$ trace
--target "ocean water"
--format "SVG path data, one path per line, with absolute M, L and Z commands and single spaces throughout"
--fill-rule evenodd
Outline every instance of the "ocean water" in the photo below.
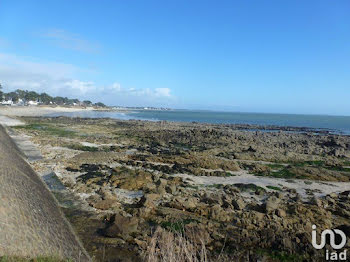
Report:
M 131 119 L 141 120 L 160 121 L 164 120 L 168 121 L 185 122 L 195 122 L 217 124 L 238 124 L 269 125 L 281 126 L 300 127 L 305 127 L 319 129 L 326 129 L 337 133 L 341 133 L 350 135 L 350 116 L 338 116 L 316 115 L 305 115 L 283 114 L 251 113 L 225 112 L 184 110 L 171 110 L 167 111 L 149 110 L 133 110 L 133 111 L 121 113 L 117 112 L 87 111 L 68 113 L 57 113 L 49 115 L 51 116 L 65 116 L 76 117 L 99 118 L 112 118 L 128 120 Z

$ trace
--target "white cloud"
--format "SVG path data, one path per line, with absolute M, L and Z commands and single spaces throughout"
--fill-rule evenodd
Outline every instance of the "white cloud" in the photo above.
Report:
M 96 91 L 96 88 L 93 82 L 86 82 L 74 79 L 70 80 L 69 80 L 64 83 L 64 87 L 68 88 L 69 89 L 77 90 L 79 93 L 83 95 L 89 92 L 93 92 Z
M 78 51 L 90 53 L 95 53 L 99 51 L 100 51 L 100 47 L 98 44 L 84 39 L 80 36 L 76 34 L 71 33 L 65 30 L 59 29 L 52 29 L 41 35 L 43 37 L 52 40 L 57 45 L 63 48 L 70 49 L 76 51 Z
M 91 75 L 91 70 L 87 70 L 68 64 L 39 61 L 35 59 L 26 57 L 20 57 L 13 55 L 0 53 L 0 83 L 4 85 L 5 91 L 15 90 L 17 89 L 32 90 L 38 92 L 45 92 L 54 96 L 66 96 L 71 98 L 88 99 L 96 102 L 100 101 L 110 105 L 144 106 L 147 105 L 166 105 L 174 99 L 169 88 L 136 88 L 132 87 L 124 88 L 117 82 L 104 86 L 98 85 L 92 81 L 85 81 L 78 77 L 81 73 Z
M 172 91 L 168 88 L 156 88 L 155 91 L 155 95 L 158 96 L 170 97 L 171 96 L 170 92 Z

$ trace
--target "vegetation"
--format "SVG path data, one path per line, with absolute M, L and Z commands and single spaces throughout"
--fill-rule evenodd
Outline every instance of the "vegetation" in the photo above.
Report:
M 252 183 L 249 184 L 237 183 L 233 185 L 235 186 L 240 189 L 240 190 L 244 192 L 248 191 L 252 191 L 255 192 L 260 191 L 265 192 L 266 190 L 262 187 L 256 185 Z
M 277 250 L 270 250 L 262 249 L 258 249 L 256 252 L 256 253 L 261 255 L 270 257 L 273 260 L 271 261 L 290 262 L 296 262 L 307 261 L 305 257 L 301 255 L 297 254 L 289 254 L 289 253 Z
M 75 150 L 84 151 L 91 152 L 95 152 L 99 151 L 98 147 L 85 146 L 80 144 L 71 144 L 67 146 L 69 148 Z
M 59 258 L 53 257 L 45 257 L 27 258 L 21 257 L 7 256 L 4 256 L 0 257 L 0 262 L 68 262 L 73 260 L 64 260 Z
M 16 104 L 20 102 L 24 104 L 31 102 L 35 102 L 39 104 L 46 105 L 66 105 L 71 106 L 76 105 L 83 106 L 87 106 L 106 107 L 106 105 L 100 102 L 94 104 L 88 100 L 81 101 L 78 99 L 72 99 L 65 97 L 58 96 L 54 97 L 44 92 L 39 94 L 34 91 L 22 90 L 18 89 L 14 91 L 8 93 L 4 93 L 2 85 L 0 83 L 0 102 L 5 101 L 11 101 Z
M 201 237 L 198 232 L 194 232 L 190 230 L 186 230 L 181 233 L 168 231 L 163 229 L 159 227 L 155 232 L 149 242 L 147 246 L 147 251 L 145 254 L 145 261 L 150 262 L 175 262 L 179 261 L 188 262 L 206 262 L 210 260 L 207 258 L 208 252 L 205 245 L 205 238 Z M 193 239 L 198 239 L 197 244 Z
M 282 189 L 281 188 L 276 186 L 272 186 L 269 185 L 265 187 L 268 187 L 266 188 L 277 191 L 282 191 Z
M 185 227 L 185 225 L 195 222 L 198 223 L 198 221 L 191 219 L 186 219 L 184 220 L 172 222 L 163 222 L 159 225 L 163 228 L 167 230 L 175 233 L 176 232 L 180 233 L 184 233 Z
M 32 130 L 36 130 L 44 132 L 50 135 L 62 137 L 71 137 L 76 135 L 76 132 L 71 130 L 69 130 L 62 128 L 46 124 L 34 123 L 25 125 L 21 126 L 17 126 L 13 128 L 21 129 Z

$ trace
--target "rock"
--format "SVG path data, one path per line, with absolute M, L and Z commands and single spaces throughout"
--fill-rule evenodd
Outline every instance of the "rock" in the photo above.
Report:
M 236 199 L 233 199 L 232 201 L 232 205 L 233 205 L 235 209 L 240 210 L 244 209 L 244 208 L 246 205 L 244 201 L 240 198 Z
M 161 197 L 161 195 L 154 193 L 149 193 L 151 194 L 147 194 L 142 197 L 141 202 L 142 203 L 144 207 L 150 208 L 154 208 L 156 205 L 156 201 L 160 199 Z
M 173 195 L 176 193 L 177 188 L 175 184 L 172 184 L 166 187 L 166 192 Z
M 322 205 L 322 202 L 319 198 L 315 197 L 314 196 L 311 200 L 311 204 L 315 205 L 319 207 L 323 206 Z
M 117 207 L 121 205 L 118 201 L 110 199 L 106 199 L 108 200 L 101 200 L 92 205 L 94 206 L 93 207 L 97 208 L 96 209 L 107 210 L 114 207 Z
M 276 194 L 275 194 L 277 198 L 282 199 L 284 195 L 283 194 L 282 192 L 276 192 Z
M 274 196 L 270 196 L 267 200 L 265 204 L 265 210 L 267 213 L 271 212 L 275 210 L 279 207 L 279 204 L 281 200 Z
M 157 188 L 155 184 L 151 182 L 149 183 L 147 183 L 143 188 L 143 189 L 146 193 L 150 192 L 154 192 L 156 189 Z
M 104 188 L 102 188 L 97 192 L 101 195 L 102 199 L 107 200 L 116 200 L 116 196 L 114 195 L 108 190 Z
M 338 195 L 335 193 L 330 193 L 329 196 L 330 197 L 334 199 L 338 198 Z
M 160 178 L 157 182 L 156 184 L 160 186 L 161 186 L 165 187 L 167 184 L 167 180 L 163 178 Z
M 120 215 L 115 215 L 114 219 L 112 219 L 113 222 L 104 230 L 104 234 L 105 236 L 114 238 L 116 237 L 120 237 L 124 238 L 133 233 L 137 232 L 138 227 L 139 223 L 138 219 L 134 217 L 124 217 Z
M 171 205 L 173 208 L 179 209 L 192 210 L 196 208 L 198 203 L 198 199 L 197 199 L 193 197 L 189 197 L 191 198 L 186 199 L 182 197 L 175 197 L 172 202 Z
M 278 216 L 282 218 L 286 216 L 286 212 L 282 209 L 277 209 L 276 212 L 277 216 Z
M 234 214 L 233 210 L 229 210 L 229 208 L 226 212 L 219 204 L 212 206 L 210 210 L 211 218 L 218 221 L 227 222 L 232 220 L 232 214 Z

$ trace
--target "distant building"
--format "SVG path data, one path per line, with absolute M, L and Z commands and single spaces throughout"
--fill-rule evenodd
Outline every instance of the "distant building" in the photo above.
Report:
M 24 106 L 25 104 L 25 102 L 21 99 L 19 99 L 17 103 L 13 105 L 20 106 Z
M 11 100 L 4 100 L 6 101 L 2 101 L 1 104 L 4 105 L 13 105 L 13 101 Z
M 36 101 L 28 101 L 27 104 L 31 106 L 37 106 L 39 103 Z

